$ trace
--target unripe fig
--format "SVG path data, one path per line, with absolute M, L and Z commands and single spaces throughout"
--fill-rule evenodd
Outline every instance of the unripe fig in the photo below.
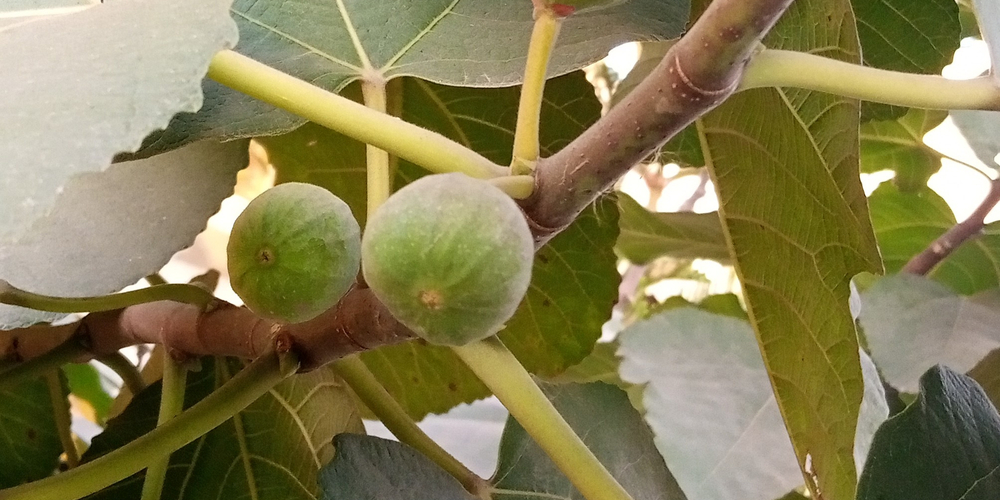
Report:
M 360 228 L 348 205 L 323 187 L 302 183 L 285 183 L 269 189 L 250 202 L 234 224 L 227 249 L 229 273 L 232 287 L 250 310 L 263 317 L 286 323 L 297 323 L 310 320 L 331 307 L 346 293 L 356 278 L 360 265 Z
M 514 312 L 527 291 L 531 275 L 534 248 L 532 236 L 520 210 L 510 197 L 489 183 L 457 173 L 425 176 L 393 194 L 370 218 L 362 239 L 362 267 L 367 284 L 396 318 L 422 338 L 434 344 L 461 345 L 485 338 L 499 331 Z

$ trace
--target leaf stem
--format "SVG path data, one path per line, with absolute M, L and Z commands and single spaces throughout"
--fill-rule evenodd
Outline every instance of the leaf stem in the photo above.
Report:
M 511 175 L 527 175 L 533 172 L 539 156 L 539 129 L 540 115 L 549 60 L 560 29 L 562 18 L 557 16 L 548 8 L 536 8 L 534 25 L 529 45 L 523 84 L 522 84 L 515 132 L 511 170 Z
M 15 287 L 6 281 L 0 279 L 0 303 L 44 311 L 62 313 L 99 312 L 119 309 L 138 304 L 164 300 L 197 305 L 204 308 L 216 299 L 211 292 L 197 285 L 183 284 L 172 284 L 158 285 L 130 291 L 94 297 L 56 297 L 33 293 Z
M 461 172 L 476 178 L 488 178 L 507 175 L 509 169 L 495 164 L 477 153 L 445 137 L 386 114 L 374 110 L 306 82 L 233 51 L 227 50 L 215 54 L 207 76 L 221 84 L 324 126 L 352 138 L 375 146 L 436 173 Z
M 751 59 L 738 90 L 744 90 L 763 87 L 794 87 L 818 91 L 880 103 L 926 109 L 951 109 L 1000 110 L 1000 89 L 990 77 L 984 77 L 968 80 L 950 80 L 938 75 L 920 75 L 878 69 L 795 51 L 764 49 Z
M 167 349 L 162 349 L 163 363 L 163 374 L 160 406 L 157 423 L 158 427 L 164 425 L 183 411 L 187 370 L 184 364 L 177 361 L 170 355 Z M 141 500 L 160 500 L 167 473 L 170 460 L 170 454 L 148 467 L 143 484 Z
M 142 376 L 137 367 L 120 352 L 115 352 L 110 354 L 97 357 L 96 360 L 114 371 L 118 376 L 122 378 L 124 384 L 132 394 L 133 396 L 137 395 L 146 388 L 146 384 Z
M 198 403 L 163 425 L 110 453 L 67 472 L 26 484 L 0 491 L 0 500 L 76 500 L 105 488 L 145 468 L 210 431 L 244 409 L 282 380 L 295 373 L 300 363 L 291 352 L 279 354 L 272 351 L 256 359 L 225 384 Z
M 513 354 L 495 337 L 458 347 L 452 347 L 454 351 L 463 361 L 494 393 L 526 431 L 540 446 L 587 500 L 632 500 L 630 496 L 592 453 L 561 416 Z
M 25 381 L 36 378 L 67 363 L 73 362 L 89 353 L 80 336 L 73 336 L 58 346 L 41 355 L 24 362 L 16 364 L 0 372 L 0 390 L 11 388 Z
M 355 354 L 341 359 L 331 365 L 335 373 L 345 380 L 362 401 L 400 441 L 418 450 L 455 478 L 472 494 L 480 497 L 489 490 L 488 482 L 473 472 L 442 448 L 417 426 L 404 409 L 387 391 L 367 367 Z
M 366 144 L 367 198 L 367 214 L 371 215 L 387 200 L 391 193 L 392 184 L 389 153 L 370 144 Z M 362 83 L 362 90 L 364 103 L 367 108 L 382 113 L 386 113 L 387 107 L 386 82 L 380 79 L 365 79 Z
M 492 178 L 487 181 L 510 196 L 515 199 L 524 199 L 530 196 L 533 192 L 535 183 L 535 178 L 531 175 L 511 175 L 511 176 Z
M 985 218 L 1000 201 L 1000 178 L 991 181 L 990 189 L 986 196 L 968 218 L 952 227 L 939 237 L 920 253 L 916 255 L 907 262 L 901 270 L 903 272 L 921 275 L 925 275 L 966 241 L 980 235 L 985 225 Z
M 79 466 L 79 455 L 72 435 L 70 407 L 64 392 L 59 370 L 51 370 L 45 373 L 44 378 L 47 385 L 52 405 L 53 414 L 58 434 L 66 456 L 66 465 L 71 469 Z

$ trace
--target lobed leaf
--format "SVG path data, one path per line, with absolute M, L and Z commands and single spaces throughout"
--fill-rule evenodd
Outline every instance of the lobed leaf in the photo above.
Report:
M 991 351 L 1000 347 L 1000 334 L 995 327 L 1000 319 L 1000 289 L 993 289 L 968 297 L 958 295 L 943 285 L 917 275 L 900 274 L 881 279 L 862 294 L 862 310 L 859 318 L 871 352 L 887 382 L 902 391 L 914 392 L 921 373 L 939 363 L 964 371 L 968 370 Z
M 346 387 L 330 370 L 321 369 L 285 380 L 233 418 L 172 455 L 162 498 L 168 500 L 216 498 L 299 499 L 315 500 L 319 491 L 316 483 L 320 469 L 333 458 L 332 437 L 343 432 L 360 432 L 363 428 L 357 411 Z M 110 420 L 105 432 L 95 438 L 84 459 L 91 460 L 111 451 L 152 430 L 156 424 L 161 386 L 157 382 L 138 395 L 122 414 Z M 189 407 L 217 388 L 234 374 L 240 364 L 232 360 L 203 358 L 201 371 L 188 374 L 185 408 Z M 86 498 L 93 499 L 140 498 L 144 471 Z
M 399 0 L 389 1 L 347 0 L 335 2 L 316 0 L 259 2 L 255 0 L 236 0 L 231 11 L 240 28 L 239 52 L 330 91 L 338 92 L 351 82 L 361 79 L 389 80 L 406 75 L 442 84 L 478 87 L 507 87 L 520 83 L 532 27 L 532 6 L 524 0 Z M 611 7 L 573 16 L 565 21 L 548 71 L 551 76 L 565 74 L 603 58 L 611 48 L 631 40 L 660 40 L 680 36 L 688 19 L 688 0 L 628 0 Z M 178 116 L 165 133 L 149 138 L 145 155 L 205 137 L 228 138 L 274 135 L 287 132 L 305 123 L 302 119 L 211 82 L 205 82 L 206 104 L 203 112 Z
M 0 156 L 5 162 L 4 176 L 0 180 L 0 241 L 7 242 L 20 238 L 37 218 L 46 214 L 72 174 L 105 170 L 118 152 L 136 150 L 147 133 L 165 127 L 177 111 L 197 111 L 202 105 L 201 83 L 213 54 L 236 43 L 237 31 L 227 11 L 232 0 L 138 0 L 126 2 L 108 2 L 68 15 L 46 17 L 0 27 L 0 89 L 0 114 L 6 118 L 0 124 Z
M 896 173 L 893 181 L 900 190 L 906 192 L 915 192 L 925 188 L 930 177 L 940 169 L 942 155 L 923 143 L 923 136 L 942 122 L 947 116 L 947 112 L 912 109 L 895 120 L 872 120 L 861 125 L 861 171 L 870 173 L 882 170 L 892 170 Z
M 753 330 L 747 321 L 688 307 L 670 310 L 634 324 L 620 334 L 621 378 L 628 382 L 644 387 L 643 400 L 646 410 L 646 419 L 656 436 L 656 444 L 687 495 L 691 498 L 710 500 L 739 498 L 751 500 L 772 500 L 801 485 L 802 478 L 763 363 L 757 351 Z M 858 428 L 851 444 L 857 464 L 863 463 L 872 435 L 888 413 L 881 381 L 871 360 L 861 353 L 865 389 Z
M 861 271 L 879 272 L 881 265 L 858 172 L 859 128 L 858 101 L 824 94 L 792 89 L 758 89 L 737 94 L 700 120 L 703 148 L 720 200 L 723 224 L 743 287 L 748 308 L 774 391 L 801 467 L 815 494 L 834 499 L 854 496 L 856 476 L 853 452 L 856 426 L 864 392 L 856 330 L 848 305 L 850 277 Z M 854 19 L 849 2 L 794 3 L 763 42 L 769 47 L 806 51 L 850 62 L 859 61 Z
M 49 214 L 37 220 L 23 238 L 15 242 L 0 240 L 0 277 L 19 287 L 34 292 L 60 296 L 90 296 L 116 292 L 159 270 L 178 251 L 192 244 L 197 234 L 204 230 L 207 219 L 218 210 L 222 200 L 231 195 L 238 171 L 248 163 L 248 141 L 236 141 L 223 144 L 207 141 L 149 159 L 115 164 L 105 172 L 81 174 L 70 179 Z M 0 329 L 10 329 L 62 318 L 64 314 L 42 312 L 0 304 Z

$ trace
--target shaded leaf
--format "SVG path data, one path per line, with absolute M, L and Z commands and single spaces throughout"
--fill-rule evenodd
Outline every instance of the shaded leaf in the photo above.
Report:
M 912 109 L 896 120 L 870 121 L 861 126 L 861 171 L 870 173 L 882 170 L 895 170 L 894 182 L 903 192 L 914 192 L 925 188 L 929 177 L 938 171 L 941 165 L 941 154 L 923 143 L 923 136 L 942 122 L 947 116 L 947 112 Z
M 700 120 L 704 149 L 721 204 L 720 210 L 764 360 L 801 468 L 814 483 L 809 489 L 830 498 L 851 498 L 855 492 L 856 476 L 853 452 L 857 418 L 864 391 L 857 336 L 848 304 L 850 278 L 861 271 L 880 272 L 881 265 L 858 172 L 859 128 L 858 101 L 825 94 L 793 89 L 760 89 L 738 93 Z M 794 3 L 763 42 L 769 47 L 805 51 L 856 64 L 859 55 L 850 3 L 844 0 L 818 3 Z
M 863 51 L 865 65 L 890 70 L 910 73 L 939 74 L 946 65 L 950 64 L 961 39 L 961 26 L 958 5 L 954 0 L 852 0 L 857 22 L 857 29 Z M 870 103 L 865 103 L 862 110 L 864 120 L 873 119 L 882 120 L 900 117 L 907 112 L 906 108 Z
M 13 387 L 0 387 L 0 398 L 4 402 L 0 409 L 0 461 L 3 465 L 0 469 L 0 488 L 7 488 L 43 478 L 52 474 L 59 462 L 59 457 L 63 450 L 57 431 L 53 407 L 46 382 L 41 378 L 23 382 Z
M 995 158 L 1000 151 L 1000 136 L 996 133 L 1000 125 L 1000 112 L 992 111 L 958 110 L 950 112 L 951 118 L 971 147 L 980 161 L 987 166 L 994 169 L 1000 169 Z
M 86 401 L 93 407 L 99 423 L 103 423 L 107 417 L 113 401 L 101 382 L 101 377 L 96 368 L 88 363 L 71 363 L 63 366 L 62 370 L 67 380 L 70 391 L 73 395 Z
M 1000 349 L 994 349 L 982 359 L 971 369 L 966 374 L 972 378 L 980 385 L 995 407 L 1000 401 Z
M 323 468 L 319 478 L 322 500 L 422 500 L 430 498 L 442 500 L 475 500 L 458 481 L 422 454 L 402 443 L 370 436 L 351 434 L 340 434 L 334 437 L 334 445 L 337 451 L 333 461 Z
M 653 443 L 653 436 L 640 415 L 630 404 L 625 393 L 612 385 L 597 382 L 588 384 L 541 385 L 556 408 L 586 445 L 632 497 L 638 499 L 684 500 L 684 495 Z M 515 420 L 509 419 L 501 443 L 498 470 L 492 481 L 496 490 L 495 497 L 507 500 L 532 500 L 540 497 L 569 500 L 583 500 L 582 496 L 562 474 L 551 460 Z
M 629 383 L 645 385 L 646 420 L 656 435 L 656 443 L 681 486 L 690 498 L 768 500 L 778 497 L 801 484 L 802 478 L 750 326 L 746 321 L 686 307 L 670 310 L 626 328 L 620 335 L 621 377 Z M 862 354 L 865 383 L 865 393 L 860 412 L 860 422 L 852 443 L 855 461 L 862 464 L 871 437 L 888 412 L 880 380 L 871 361 Z
M 217 211 L 223 199 L 231 195 L 238 171 L 248 163 L 247 140 L 227 143 L 203 142 L 170 153 L 145 160 L 115 164 L 105 172 L 82 174 L 71 178 L 50 213 L 35 222 L 28 233 L 16 243 L 0 241 L 0 277 L 19 287 L 35 292 L 61 296 L 101 295 L 117 291 L 160 269 L 174 253 L 192 244 L 197 234 L 204 230 L 207 219 Z M 61 318 L 63 314 L 39 312 L 17 307 L 0 305 L 0 328 L 8 329 Z
M 962 498 L 996 498 L 1000 493 L 1000 485 L 995 472 L 1000 466 L 1000 416 L 975 381 L 939 365 L 928 370 L 920 379 L 920 393 L 916 402 L 899 414 L 885 422 L 875 435 L 870 456 L 859 483 L 857 499 L 862 500 L 956 500 Z
M 690 212 L 656 213 L 647 210 L 626 194 L 621 193 L 617 196 L 620 213 L 620 231 L 615 248 L 621 256 L 637 264 L 645 264 L 661 256 L 667 256 L 684 259 L 705 258 L 725 262 L 730 260 L 729 252 L 717 213 L 698 214 Z
M 362 78 L 389 79 L 406 75 L 444 84 L 480 87 L 506 87 L 520 83 L 532 27 L 532 7 L 524 0 L 459 0 L 385 1 L 349 0 L 335 3 L 323 0 L 260 2 L 253 0 L 236 0 L 232 12 L 240 27 L 240 43 L 237 50 L 255 59 L 331 91 L 339 91 L 349 83 Z M 566 19 L 548 70 L 552 77 L 578 69 L 604 57 L 611 48 L 631 40 L 659 40 L 676 37 L 682 32 L 688 16 L 688 0 L 633 0 Z M 179 116 L 165 134 L 150 139 L 147 145 L 157 151 L 204 137 L 243 137 L 286 133 L 305 121 L 209 81 L 205 83 L 206 107 L 200 114 Z
M 333 458 L 332 437 L 342 432 L 360 432 L 363 427 L 345 385 L 328 370 L 320 369 L 285 380 L 232 419 L 172 455 L 162 496 L 165 500 L 250 497 L 261 499 L 315 499 L 318 492 L 316 482 L 320 468 Z M 156 383 L 139 394 L 122 414 L 110 420 L 105 432 L 95 438 L 84 459 L 91 460 L 125 444 L 154 428 L 157 418 L 161 384 Z M 231 377 L 238 370 L 239 362 L 203 358 L 201 372 L 189 373 L 185 401 L 186 408 L 199 401 Z M 143 477 L 144 471 L 87 498 L 92 499 L 139 499 Z
M 958 296 L 945 286 L 920 276 L 908 274 L 899 274 L 878 281 L 862 295 L 863 306 L 859 320 L 864 330 L 871 353 L 887 382 L 903 391 L 916 392 L 919 375 L 939 362 L 963 371 L 969 370 L 992 350 L 1000 346 L 1000 334 L 996 327 L 1000 319 L 1000 289 L 995 289 L 969 297 Z
M 236 43 L 236 28 L 226 12 L 232 0 L 138 0 L 127 2 L 110 2 L 68 15 L 53 16 L 0 28 L 0 67 L 7 69 L 0 74 L 0 114 L 6 118 L 0 124 L 0 156 L 5 162 L 4 176 L 0 180 L 0 240 L 19 238 L 35 219 L 46 213 L 72 174 L 101 171 L 109 166 L 116 152 L 136 150 L 147 133 L 165 126 L 177 111 L 197 111 L 203 102 L 200 84 L 213 54 Z
M 931 190 L 926 188 L 918 192 L 902 193 L 891 183 L 883 183 L 869 198 L 872 214 L 872 221 L 878 241 L 887 273 L 896 273 L 913 257 L 927 248 L 940 236 L 957 223 L 954 215 L 944 199 Z M 1000 222 L 986 225 L 978 236 L 967 240 L 930 271 L 928 276 L 962 294 L 971 294 L 997 287 L 1000 283 Z

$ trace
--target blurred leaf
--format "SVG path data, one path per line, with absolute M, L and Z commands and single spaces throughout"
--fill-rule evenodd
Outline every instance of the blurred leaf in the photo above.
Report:
M 980 33 L 981 38 L 986 41 L 990 52 L 990 56 L 993 68 L 1000 67 L 1000 33 L 1000 6 L 994 0 L 971 0 L 979 21 Z M 994 82 L 998 81 L 999 76 L 994 72 L 993 76 Z
M 966 374 L 972 378 L 980 385 L 995 407 L 1000 401 L 1000 349 L 994 349 L 982 359 L 971 369 Z
M 615 248 L 621 256 L 636 264 L 645 264 L 661 256 L 667 256 L 684 259 L 703 258 L 724 262 L 728 262 L 730 258 L 719 218 L 717 213 L 698 214 L 689 212 L 659 213 L 650 212 L 625 193 L 621 193 L 617 196 L 620 213 L 620 232 Z
M 500 337 L 530 371 L 543 375 L 553 375 L 582 360 L 592 349 L 617 297 L 619 277 L 612 247 L 618 233 L 618 214 L 614 197 L 604 197 L 536 254 L 532 282 L 526 297 Z M 405 119 L 444 134 L 498 162 L 509 162 L 516 116 L 510 111 L 518 108 L 519 89 L 471 89 L 442 86 L 407 78 L 402 85 L 402 114 Z M 458 404 L 487 396 L 489 392 L 449 349 L 431 346 L 421 342 L 411 342 L 364 353 L 361 357 L 391 393 L 418 420 L 427 414 L 444 412 Z M 550 155 L 574 138 L 599 117 L 601 107 L 581 72 L 550 80 L 546 87 L 540 139 L 543 155 Z M 397 181 L 412 181 L 426 172 L 402 161 Z
M 321 470 L 319 480 L 322 500 L 422 500 L 432 498 L 439 500 L 476 500 L 457 480 L 419 452 L 399 442 L 368 436 L 352 434 L 340 434 L 334 437 L 334 445 L 337 450 L 334 460 Z
M 882 170 L 895 170 L 894 182 L 902 192 L 915 192 L 926 188 L 928 178 L 938 171 L 941 165 L 941 154 L 923 143 L 923 136 L 942 122 L 947 116 L 947 112 L 912 109 L 896 120 L 872 121 L 862 124 L 861 131 L 861 171 L 870 173 Z
M 892 183 L 883 183 L 869 198 L 873 222 L 887 273 L 896 273 L 913 257 L 927 248 L 957 222 L 945 200 L 928 188 L 914 193 L 901 193 Z M 980 235 L 965 242 L 929 272 L 928 276 L 962 294 L 971 294 L 997 287 L 1000 283 L 1000 223 L 994 222 L 985 226 Z
M 363 427 L 345 385 L 329 370 L 319 369 L 284 381 L 233 418 L 172 455 L 162 496 L 164 500 L 219 498 L 294 499 L 314 500 L 318 492 L 316 481 L 321 467 L 333 458 L 332 436 L 344 432 L 361 432 Z M 161 385 L 156 383 L 139 394 L 122 414 L 110 420 L 105 432 L 96 437 L 83 459 L 89 461 L 118 448 L 153 429 L 157 419 Z M 209 394 L 238 371 L 239 363 L 232 360 L 202 358 L 202 371 L 188 374 L 185 407 L 189 407 Z M 101 491 L 87 499 L 139 499 L 144 471 Z
M 4 175 L 0 181 L 0 242 L 19 239 L 37 218 L 47 213 L 72 174 L 98 172 L 108 167 L 117 152 L 136 150 L 147 133 L 165 126 L 178 111 L 197 111 L 202 103 L 200 84 L 213 54 L 236 43 L 236 30 L 227 10 L 232 0 L 137 0 L 126 2 L 110 2 L 71 14 L 44 18 L 0 28 L 0 89 L 0 114 L 6 118 L 0 124 L 0 158 L 4 158 Z
M 996 170 L 1000 169 L 1000 165 L 996 162 L 995 158 L 1000 151 L 1000 134 L 996 133 L 1000 125 L 1000 112 L 993 111 L 957 110 L 950 112 L 950 116 L 977 156 L 986 166 Z
M 958 296 L 945 286 L 920 276 L 908 274 L 898 274 L 878 281 L 862 295 L 863 306 L 859 320 L 864 330 L 871 353 L 887 382 L 902 391 L 915 392 L 920 374 L 935 364 L 941 363 L 962 371 L 969 370 L 992 350 L 1000 346 L 1000 332 L 996 327 L 1000 319 L 1000 289 L 995 289 L 969 297 Z
M 616 340 L 612 342 L 600 342 L 595 345 L 593 351 L 579 363 L 570 367 L 562 373 L 546 379 L 547 382 L 558 384 L 572 383 L 581 384 L 587 384 L 595 382 L 601 382 L 615 386 L 624 391 L 627 395 L 633 407 L 641 413 L 646 413 L 642 400 L 643 386 L 626 382 L 620 377 L 619 372 L 620 359 L 615 355 L 620 346 Z
M 857 500 L 945 500 L 997 498 L 1000 494 L 1000 483 L 997 479 L 997 472 L 1000 468 L 1000 417 L 979 386 L 971 379 L 938 364 L 920 378 L 920 395 L 915 403 L 883 424 L 876 434 L 869 459 L 859 483 Z
M 444 84 L 477 87 L 507 87 L 520 83 L 532 27 L 532 6 L 523 0 L 409 0 L 381 1 L 351 0 L 335 3 L 324 0 L 276 1 L 236 0 L 232 10 L 241 31 L 237 50 L 257 60 L 335 93 L 362 77 L 390 79 L 404 75 Z M 679 36 L 686 25 L 689 9 L 687 0 L 633 0 L 568 18 L 563 24 L 548 74 L 555 76 L 582 68 L 604 57 L 611 48 L 631 40 L 661 40 Z M 206 105 L 202 113 L 179 116 L 165 133 L 148 140 L 152 152 L 208 136 L 227 138 L 272 135 L 290 131 L 305 121 L 212 82 L 205 82 Z
M 7 488 L 47 477 L 56 470 L 63 448 L 57 432 L 52 403 L 46 382 L 41 378 L 24 382 L 12 387 L 0 387 L 0 400 L 4 401 L 0 408 L 0 452 L 0 488 Z M 0 366 L 0 377 L 3 370 L 7 366 Z
M 584 385 L 578 384 L 542 385 L 543 389 L 561 415 L 618 482 L 636 499 L 684 500 L 684 495 L 653 443 L 653 435 L 636 410 L 631 406 L 625 393 L 612 385 L 597 382 Z M 565 500 L 583 500 L 582 496 L 570 483 L 551 460 L 515 420 L 510 418 L 501 443 L 498 469 L 493 481 L 496 488 L 503 491 L 502 498 L 510 500 L 532 500 L 541 497 Z
M 859 129 L 858 101 L 805 90 L 771 88 L 739 92 L 700 120 L 705 155 L 722 205 L 723 223 L 744 289 L 744 297 L 777 399 L 801 468 L 817 484 L 809 488 L 831 498 L 851 498 L 857 486 L 853 450 L 858 412 L 864 392 L 857 334 L 849 308 L 850 278 L 861 271 L 880 272 L 881 263 L 858 173 Z M 763 42 L 770 48 L 804 51 L 852 63 L 859 61 L 860 47 L 856 46 L 855 21 L 848 0 L 793 4 Z
M 62 370 L 66 377 L 70 391 L 73 395 L 86 401 L 94 408 L 99 424 L 105 421 L 113 401 L 112 397 L 106 392 L 102 384 L 100 375 L 95 367 L 88 363 L 71 363 L 63 366 Z
M 227 143 L 204 142 L 145 160 L 115 164 L 105 172 L 81 174 L 70 180 L 49 214 L 36 221 L 29 232 L 17 242 L 0 241 L 0 277 L 19 287 L 35 292 L 61 296 L 101 295 L 117 291 L 160 269 L 178 251 L 192 244 L 197 234 L 204 230 L 208 218 L 218 210 L 222 200 L 232 194 L 237 172 L 248 163 L 248 141 L 235 141 Z M 48 313 L 0 304 L 0 329 L 9 329 L 62 318 L 64 314 Z
M 802 478 L 750 326 L 746 321 L 686 307 L 670 310 L 626 328 L 620 335 L 621 376 L 626 382 L 645 385 L 646 418 L 657 437 L 656 443 L 681 486 L 690 498 L 702 500 L 726 499 L 771 500 L 800 485 Z M 871 361 L 861 355 L 865 388 L 857 433 L 852 440 L 855 461 L 862 464 L 872 435 L 888 413 L 880 380 Z
M 852 0 L 865 65 L 900 72 L 927 74 L 941 74 L 942 69 L 951 62 L 961 40 L 961 26 L 958 6 L 954 0 Z M 904 108 L 865 102 L 862 107 L 863 122 L 870 119 L 883 120 L 897 118 L 906 114 L 908 110 Z

